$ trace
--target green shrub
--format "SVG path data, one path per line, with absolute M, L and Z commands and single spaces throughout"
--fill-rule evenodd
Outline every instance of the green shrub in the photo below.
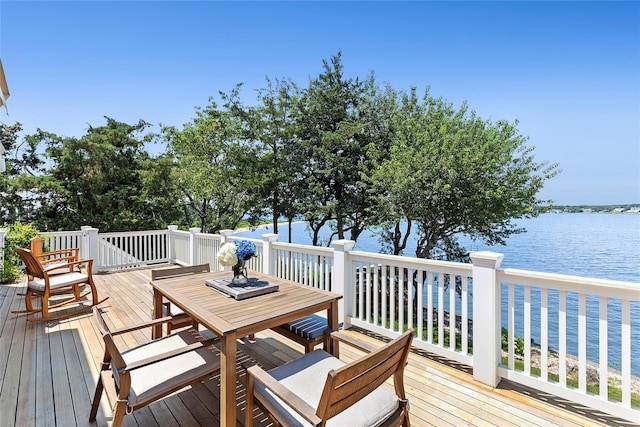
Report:
M 30 239 L 38 235 L 39 231 L 30 224 L 13 223 L 15 224 L 5 224 L 1 227 L 9 230 L 5 236 L 4 249 L 4 267 L 0 275 L 0 283 L 10 283 L 21 277 L 22 273 L 21 269 L 22 263 L 21 259 L 15 251 L 15 247 L 21 247 L 28 248 Z
M 514 348 L 515 354 L 520 356 L 524 355 L 524 339 L 518 336 L 514 336 Z M 501 332 L 502 349 L 505 351 L 508 351 L 508 330 L 504 327 L 502 327 Z

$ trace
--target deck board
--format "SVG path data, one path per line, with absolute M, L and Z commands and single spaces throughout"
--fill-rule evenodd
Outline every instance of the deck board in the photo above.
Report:
M 10 312 L 24 307 L 24 297 L 17 294 L 24 291 L 24 282 L 0 286 L 0 426 L 108 426 L 112 416 L 107 399 L 103 394 L 96 424 L 87 421 L 103 353 L 104 344 L 89 312 L 48 324 L 27 322 L 25 315 L 15 315 Z M 444 364 L 422 351 L 411 353 L 405 373 L 405 386 L 410 399 L 411 422 L 415 426 L 553 426 L 630 425 L 595 411 L 583 411 L 580 407 L 505 381 L 496 389 L 473 382 L 469 367 L 456 367 L 454 362 Z M 209 379 L 186 388 L 125 417 L 124 426 L 178 426 L 219 425 L 219 374 Z M 138 323 L 151 317 L 152 295 L 149 269 L 133 269 L 125 271 L 94 275 L 100 295 L 111 297 L 101 304 L 108 325 L 118 327 Z M 265 331 L 256 335 L 254 340 L 244 339 L 238 342 L 237 387 L 237 426 L 244 426 L 245 397 L 243 364 L 259 363 L 266 370 L 303 355 L 304 347 L 270 331 Z M 149 341 L 150 329 L 116 337 L 119 345 L 132 346 Z M 352 328 L 348 333 L 375 344 L 383 345 L 376 335 Z M 340 357 L 347 362 L 362 355 L 359 351 L 343 346 Z M 254 427 L 271 425 L 263 414 L 257 409 L 254 414 Z

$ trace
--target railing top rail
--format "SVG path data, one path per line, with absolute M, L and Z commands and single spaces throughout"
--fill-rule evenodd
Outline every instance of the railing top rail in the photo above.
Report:
M 236 241 L 245 240 L 250 241 L 254 243 L 259 246 L 261 246 L 263 242 L 261 239 L 245 237 L 235 236 L 228 236 L 227 239 L 229 241 Z
M 167 230 L 149 230 L 145 231 L 135 231 L 121 232 L 99 233 L 99 237 L 114 237 L 127 236 L 138 235 L 136 236 L 145 235 L 156 235 L 167 234 L 170 232 Z
M 417 258 L 405 256 L 398 256 L 386 254 L 375 253 L 360 251 L 349 251 L 351 257 L 364 260 L 377 261 L 382 261 L 387 264 L 397 266 L 418 268 L 418 269 L 427 267 L 433 270 L 445 270 L 450 273 L 467 275 L 472 273 L 473 265 L 459 262 L 446 261 L 421 258 Z
M 198 232 L 200 233 L 195 233 L 196 237 L 203 239 L 215 240 L 219 240 L 223 237 L 219 234 L 213 234 Z M 185 232 L 183 233 L 189 234 L 189 232 Z M 174 233 L 176 232 L 175 230 Z
M 640 301 L 640 283 L 617 281 L 611 280 L 542 272 L 514 269 L 498 269 L 498 277 L 499 281 L 519 284 L 522 283 L 542 288 L 561 290 L 585 294 L 612 297 L 635 301 Z
M 312 253 L 331 255 L 335 252 L 333 248 L 306 245 L 289 243 L 283 242 L 273 242 L 272 247 L 276 249 L 295 250 Z
M 48 232 L 41 232 L 40 234 L 43 236 L 50 236 L 54 237 L 61 236 L 81 236 L 83 232 L 81 231 L 55 231 L 51 232 L 47 231 Z

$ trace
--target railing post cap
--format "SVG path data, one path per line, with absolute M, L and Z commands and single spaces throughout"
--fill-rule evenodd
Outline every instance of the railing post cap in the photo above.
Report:
M 226 230 L 221 230 L 220 229 L 219 234 L 225 237 L 227 237 L 233 235 L 235 232 L 235 230 L 234 230 L 224 229 Z
M 178 225 L 169 225 L 168 228 L 169 230 L 174 231 L 178 230 Z
M 97 234 L 99 230 L 98 229 L 91 226 L 81 226 L 81 228 L 82 236 L 86 236 L 90 234 L 90 233 L 93 234 L 97 235 Z
M 339 239 L 341 240 L 336 240 L 332 242 L 332 246 L 333 245 L 335 250 L 344 251 L 350 251 L 354 246 L 356 242 L 352 240 L 344 239 Z
M 191 227 L 190 229 L 189 227 L 189 232 L 193 234 L 200 232 L 201 228 L 199 227 Z
M 262 234 L 262 237 L 263 241 L 268 242 L 275 242 L 279 239 L 278 238 L 279 235 L 275 233 L 264 233 L 266 234 Z
M 503 258 L 504 258 L 504 254 L 499 253 L 490 251 L 480 251 L 476 252 L 471 252 L 470 257 L 474 266 L 498 268 Z

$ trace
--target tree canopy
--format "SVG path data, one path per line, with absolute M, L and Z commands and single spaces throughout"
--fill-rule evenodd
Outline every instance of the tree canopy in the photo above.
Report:
M 33 223 L 41 230 L 61 230 L 78 229 L 84 225 L 90 225 L 105 231 L 124 231 L 159 228 L 178 219 L 180 212 L 172 206 L 171 187 L 165 186 L 159 178 L 170 170 L 172 164 L 165 162 L 160 158 L 153 160 L 143 148 L 149 137 L 141 134 L 148 125 L 143 120 L 131 126 L 106 117 L 106 126 L 89 127 L 87 134 L 80 138 L 63 137 L 39 130 L 34 134 L 25 137 L 25 149 L 13 146 L 14 158 L 10 160 L 11 171 L 8 176 L 2 177 L 3 189 L 2 194 L 9 198 L 3 210 L 3 219 L 7 222 L 14 220 Z M 13 129 L 2 127 L 3 138 L 9 135 Z
M 517 133 L 517 123 L 502 121 L 494 123 L 481 119 L 464 104 L 458 110 L 443 100 L 431 97 L 427 92 L 420 102 L 414 93 L 402 98 L 404 115 L 397 123 L 397 132 L 388 157 L 379 163 L 370 181 L 379 190 L 383 189 L 386 197 L 382 204 L 387 207 L 388 217 L 382 228 L 386 241 L 394 243 L 393 253 L 400 253 L 404 247 L 398 243 L 407 241 L 403 238 L 400 223 L 404 221 L 417 226 L 417 250 L 415 255 L 422 258 L 444 253 L 446 259 L 464 259 L 466 250 L 458 245 L 457 236 L 463 233 L 491 244 L 503 243 L 509 235 L 523 231 L 516 227 L 513 220 L 538 215 L 537 207 L 542 202 L 536 198 L 545 181 L 557 173 L 557 164 L 536 163 L 532 154 L 533 148 L 526 146 L 527 138 Z
M 458 109 L 441 98 L 432 97 L 427 89 L 421 98 L 414 88 L 400 92 L 388 84 L 380 85 L 372 73 L 363 79 L 346 77 L 340 53 L 323 62 L 322 72 L 301 87 L 287 79 L 266 79 L 266 87 L 258 90 L 255 104 L 248 106 L 241 101 L 241 84 L 196 110 L 195 118 L 181 127 L 163 126 L 159 134 L 144 133 L 149 125 L 142 120 L 130 125 L 106 117 L 106 126 L 92 127 L 80 138 L 61 137 L 40 130 L 19 140 L 20 124 L 0 126 L 0 140 L 11 155 L 8 161 L 8 174 L 0 175 L 0 220 L 31 222 L 43 230 L 74 229 L 87 224 L 108 231 L 158 229 L 174 223 L 182 227 L 198 226 L 208 233 L 235 227 L 244 219 L 255 225 L 260 218 L 272 218 L 276 232 L 279 220 L 304 219 L 309 224 L 313 245 L 328 245 L 333 238 L 355 240 L 367 229 L 379 233 L 385 251 L 402 255 L 409 235 L 417 239 L 416 256 L 464 260 L 467 252 L 456 241 L 461 233 L 489 243 L 503 243 L 509 235 L 525 231 L 516 227 L 514 220 L 537 215 L 540 209 L 551 202 L 537 199 L 546 181 L 560 172 L 557 164 L 534 159 L 534 149 L 518 130 L 518 122 L 482 120 L 465 102 Z M 166 145 L 166 151 L 152 156 L 144 148 L 150 140 Z M 330 229 L 330 239 L 321 240 L 321 230 Z

